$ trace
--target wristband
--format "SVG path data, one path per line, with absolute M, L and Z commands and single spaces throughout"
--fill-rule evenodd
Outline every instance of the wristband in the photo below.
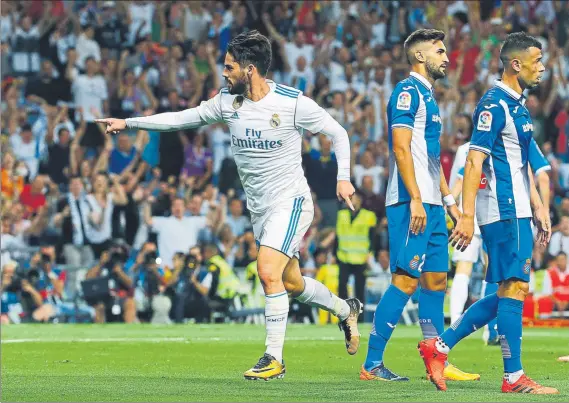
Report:
M 443 198 L 444 204 L 448 207 L 449 207 L 456 204 L 456 202 L 452 194 L 449 194 Z

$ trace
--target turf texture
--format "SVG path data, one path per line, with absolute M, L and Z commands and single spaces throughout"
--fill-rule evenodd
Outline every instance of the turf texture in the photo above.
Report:
M 437 392 L 424 376 L 424 367 L 415 347 L 421 334 L 418 327 L 398 327 L 386 351 L 385 362 L 391 370 L 411 378 L 410 382 L 398 383 L 359 381 L 359 369 L 365 358 L 369 326 L 362 326 L 363 341 L 356 356 L 346 354 L 341 332 L 334 326 L 289 325 L 285 347 L 286 376 L 283 380 L 263 381 L 244 381 L 242 373 L 255 364 L 264 351 L 264 330 L 262 326 L 244 325 L 195 325 L 163 326 L 118 324 L 114 325 L 32 325 L 6 326 L 2 328 L 1 360 L 2 402 L 13 401 L 149 401 L 158 402 L 181 401 L 431 401 L 569 401 L 569 363 L 556 362 L 557 356 L 569 354 L 569 331 L 565 329 L 524 329 L 523 361 L 526 372 L 537 381 L 558 388 L 562 394 L 555 396 L 501 394 L 502 361 L 499 347 L 485 347 L 478 332 L 457 346 L 450 355 L 451 362 L 466 371 L 481 373 L 482 379 L 477 382 L 451 382 L 447 392 Z

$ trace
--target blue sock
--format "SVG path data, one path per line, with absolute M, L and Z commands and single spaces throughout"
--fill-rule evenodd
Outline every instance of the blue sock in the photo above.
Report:
M 445 291 L 437 291 L 421 288 L 419 298 L 419 320 L 424 339 L 435 338 L 444 332 L 444 305 Z
M 478 301 L 474 304 L 440 336 L 444 343 L 451 349 L 461 340 L 483 326 L 496 317 L 498 309 L 498 301 L 499 299 L 496 294 L 492 294 Z
M 498 337 L 497 324 L 497 318 L 495 318 L 488 323 L 489 339 L 489 340 L 493 340 L 497 338 Z M 499 283 L 486 283 L 485 291 L 484 296 L 488 296 L 489 295 L 497 292 L 499 287 Z
M 402 312 L 410 297 L 405 293 L 394 285 L 390 285 L 378 304 L 375 313 L 368 346 L 368 352 L 364 366 L 366 370 L 370 370 L 380 364 L 383 360 L 383 355 L 386 345 L 392 334 L 395 327 L 398 322 Z
M 522 370 L 521 357 L 522 320 L 523 302 L 512 298 L 500 298 L 498 304 L 498 331 L 500 335 L 501 345 L 504 364 L 504 369 L 505 373 L 510 373 Z

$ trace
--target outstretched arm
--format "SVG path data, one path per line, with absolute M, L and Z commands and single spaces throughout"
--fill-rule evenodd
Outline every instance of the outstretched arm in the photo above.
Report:
M 195 108 L 188 109 L 180 112 L 169 112 L 143 117 L 120 119 L 109 118 L 105 119 L 98 119 L 97 122 L 105 124 L 107 133 L 118 132 L 127 128 L 158 131 L 175 131 L 199 127 L 203 125 L 215 123 L 222 120 L 221 105 L 221 92 L 217 95 Z
M 353 211 L 354 209 L 350 199 L 355 192 L 354 188 L 350 181 L 350 171 L 351 149 L 348 134 L 344 128 L 322 108 L 311 99 L 300 94 L 297 103 L 295 121 L 298 126 L 308 130 L 313 133 L 323 133 L 331 139 L 338 164 L 337 185 L 337 195 L 340 200 L 345 202 Z

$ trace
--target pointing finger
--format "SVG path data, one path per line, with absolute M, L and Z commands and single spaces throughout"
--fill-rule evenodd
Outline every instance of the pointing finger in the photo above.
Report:
M 350 198 L 347 196 L 345 197 L 344 198 L 344 199 L 346 203 L 352 211 L 355 211 L 355 209 L 352 203 Z

